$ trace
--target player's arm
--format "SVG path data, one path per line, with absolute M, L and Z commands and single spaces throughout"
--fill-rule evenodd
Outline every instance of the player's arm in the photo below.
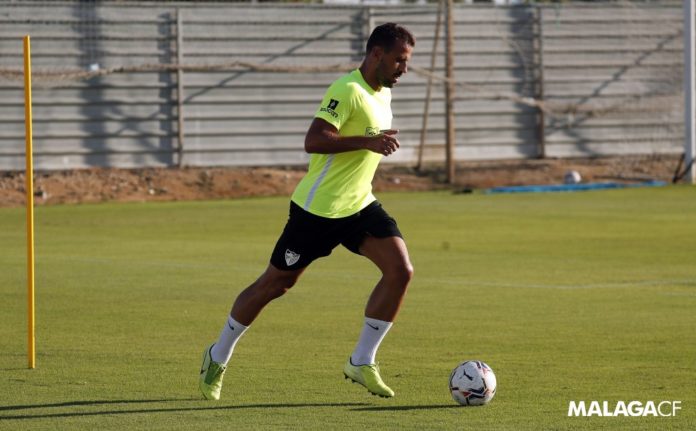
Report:
M 396 151 L 400 145 L 396 138 L 397 130 L 383 130 L 379 135 L 373 136 L 340 136 L 335 126 L 320 118 L 314 118 L 306 135 L 304 145 L 306 152 L 310 153 L 331 154 L 366 149 L 373 152 L 387 156 Z

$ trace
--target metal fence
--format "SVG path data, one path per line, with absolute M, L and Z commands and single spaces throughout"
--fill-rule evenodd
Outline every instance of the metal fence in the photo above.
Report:
M 428 69 L 435 52 L 434 75 L 444 75 L 444 43 L 440 39 L 435 49 L 437 5 L 353 6 L 179 2 L 20 2 L 0 0 L 0 170 L 19 170 L 24 166 L 24 121 L 22 79 L 22 35 L 31 34 L 34 75 L 34 120 L 35 164 L 38 170 L 92 167 L 296 165 L 308 160 L 302 149 L 305 132 L 327 86 L 342 73 L 338 70 L 314 72 L 311 68 L 360 62 L 371 27 L 388 20 L 403 23 L 417 35 L 417 46 L 411 63 L 420 70 Z M 454 12 L 455 143 L 456 160 L 660 153 L 679 153 L 682 149 L 682 20 L 680 3 L 560 5 L 502 7 L 457 5 Z M 419 148 L 428 82 L 426 74 L 409 73 L 393 91 L 394 126 L 404 147 L 388 161 L 415 164 Z M 445 134 L 445 99 L 443 82 L 434 80 L 424 152 L 425 161 L 443 161 Z M 164 66 L 177 64 L 192 66 L 185 69 Z

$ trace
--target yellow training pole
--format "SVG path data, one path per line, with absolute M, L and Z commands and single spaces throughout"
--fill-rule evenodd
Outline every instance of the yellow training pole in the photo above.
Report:
M 35 320 L 34 316 L 35 308 L 34 275 L 34 224 L 33 179 L 33 159 L 32 136 L 32 113 L 31 90 L 31 69 L 30 36 L 28 35 L 24 37 L 24 71 L 25 93 L 25 125 L 26 147 L 26 199 L 27 231 L 27 278 L 28 300 L 28 365 L 29 369 L 35 369 Z

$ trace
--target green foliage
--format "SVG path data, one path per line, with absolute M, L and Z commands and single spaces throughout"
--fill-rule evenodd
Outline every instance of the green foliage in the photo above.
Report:
M 342 249 L 315 263 L 289 294 L 271 304 L 237 345 L 220 402 L 203 402 L 196 390 L 202 349 L 218 336 L 234 296 L 262 271 L 286 218 L 287 198 L 209 202 L 38 207 L 36 213 L 37 369 L 26 370 L 26 316 L 24 219 L 21 209 L 0 209 L 0 297 L 0 430 L 231 429 L 377 429 L 381 430 L 466 429 L 696 429 L 696 331 L 696 190 L 690 186 L 565 194 L 461 195 L 434 193 L 380 195 L 386 209 L 396 217 L 407 240 L 416 273 L 403 310 L 377 356 L 386 382 L 397 392 L 394 399 L 382 400 L 343 380 L 342 365 L 353 348 L 362 323 L 362 307 L 379 275 L 369 262 Z M 448 395 L 447 380 L 451 369 L 464 359 L 482 359 L 492 366 L 499 380 L 498 393 L 490 405 L 478 408 L 458 408 Z M 682 400 L 683 409 L 675 418 L 568 418 L 568 401 Z

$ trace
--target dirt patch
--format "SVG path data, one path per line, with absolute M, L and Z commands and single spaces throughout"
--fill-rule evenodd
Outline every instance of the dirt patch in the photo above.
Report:
M 39 205 L 105 202 L 111 201 L 124 202 L 224 199 L 255 196 L 289 196 L 305 172 L 304 168 L 269 168 L 265 168 L 95 169 L 43 172 L 36 173 L 34 187 L 35 203 Z M 550 184 L 562 183 L 565 172 L 576 170 L 581 174 L 583 182 L 610 181 L 629 182 L 651 180 L 671 181 L 678 162 L 678 155 L 652 155 L 573 159 L 513 160 L 461 163 L 457 165 L 456 184 L 452 186 L 445 183 L 445 174 L 442 167 L 428 166 L 420 171 L 404 166 L 381 165 L 373 183 L 376 191 L 419 191 L 445 189 L 476 189 L 507 185 Z M 0 176 L 0 207 L 25 205 L 24 173 L 20 172 L 2 172 Z

